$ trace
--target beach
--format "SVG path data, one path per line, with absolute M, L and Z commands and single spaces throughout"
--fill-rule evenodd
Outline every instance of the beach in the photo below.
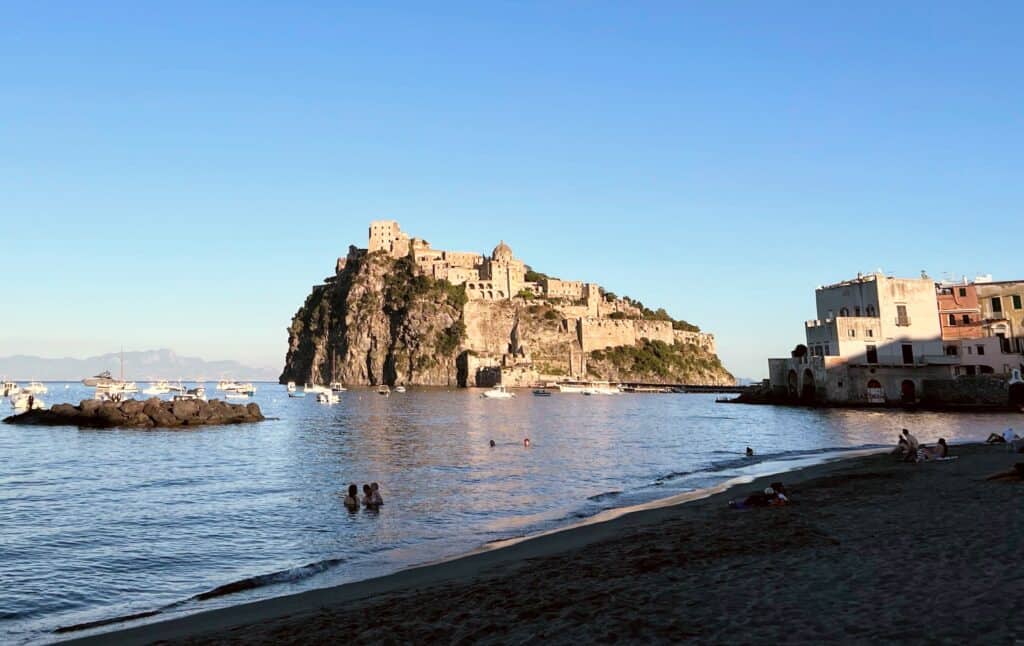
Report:
M 748 643 L 845 641 L 978 642 L 1008 643 L 1024 631 L 1024 617 L 1013 609 L 1024 581 L 1018 565 L 1024 527 L 1020 480 L 990 481 L 987 476 L 1010 469 L 1021 457 L 1008 453 L 1005 446 L 957 445 L 950 451 L 958 460 L 908 465 L 880 453 L 822 464 L 779 476 L 768 476 L 694 502 L 647 510 L 376 579 L 248 604 L 85 638 L 79 643 L 306 643 L 342 640 L 360 643 L 435 642 L 675 642 L 679 641 Z M 783 507 L 732 510 L 727 501 L 784 480 L 794 503 Z

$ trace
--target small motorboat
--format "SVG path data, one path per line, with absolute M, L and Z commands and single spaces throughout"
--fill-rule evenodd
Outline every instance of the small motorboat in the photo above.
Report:
M 394 392 L 399 393 L 404 393 L 406 392 L 406 388 L 400 385 L 395 387 Z
M 490 399 L 510 399 L 514 397 L 514 393 L 509 392 L 505 386 L 499 384 L 488 390 L 482 393 L 482 397 Z
M 328 392 L 331 392 L 331 389 L 327 387 L 319 385 L 312 385 L 308 384 L 303 388 L 307 394 L 316 394 Z
M 10 401 L 13 408 L 17 412 L 25 412 L 29 410 L 40 410 L 45 409 L 45 404 L 42 399 L 36 397 L 34 393 L 23 390 L 10 396 Z
M 330 385 L 331 391 L 336 392 L 346 392 L 347 390 L 341 382 L 334 381 Z
M 539 397 L 548 397 L 552 396 L 551 390 L 543 389 L 534 389 L 532 392 L 533 395 Z
M 382 385 L 377 388 L 377 393 L 381 395 L 388 396 L 390 395 L 390 388 L 386 385 Z
M 16 382 L 10 381 L 4 381 L 0 386 L 0 391 L 3 397 L 7 397 L 12 395 L 20 391 L 20 388 Z
M 162 380 L 155 382 L 151 382 L 149 386 L 142 391 L 145 395 L 160 395 L 169 393 L 171 390 L 168 381 Z
M 32 394 L 44 394 L 48 392 L 48 390 L 46 386 L 40 382 L 36 381 L 31 381 L 23 390 Z
M 332 405 L 340 402 L 340 399 L 338 395 L 331 391 L 325 392 L 319 392 L 317 395 L 317 403 Z
M 288 393 L 292 393 L 296 392 L 297 388 L 295 383 L 294 381 L 290 381 L 289 383 L 288 381 L 286 388 Z
M 104 371 L 96 375 L 83 379 L 82 382 L 85 386 L 92 387 L 97 387 L 107 385 L 115 381 L 110 372 L 111 371 Z

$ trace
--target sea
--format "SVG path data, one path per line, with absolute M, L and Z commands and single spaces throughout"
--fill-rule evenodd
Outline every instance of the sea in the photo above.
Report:
M 945 438 L 952 443 L 978 441 L 1023 421 L 1019 415 L 811 409 L 722 404 L 706 394 L 556 395 L 542 399 L 522 390 L 513 400 L 484 399 L 478 390 L 415 388 L 385 397 L 368 388 L 352 388 L 334 405 L 318 404 L 313 396 L 290 399 L 283 385 L 260 383 L 253 397 L 269 420 L 258 424 L 173 430 L 101 430 L 0 425 L 0 644 L 43 643 L 376 576 L 460 555 L 500 541 L 558 529 L 612 509 L 637 505 L 712 486 L 737 477 L 781 471 L 862 450 L 894 445 L 901 427 L 910 428 L 923 443 Z M 385 502 L 379 511 L 348 511 L 342 503 L 348 485 L 378 482 Z M 77 383 L 47 383 L 46 405 L 90 398 L 93 391 Z M 54 632 L 93 623 L 92 629 Z M 0 417 L 12 412 L 4 400 Z M 219 396 L 211 382 L 208 397 Z

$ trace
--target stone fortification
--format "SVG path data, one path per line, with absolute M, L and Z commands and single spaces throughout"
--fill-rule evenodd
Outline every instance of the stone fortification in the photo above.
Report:
M 652 312 L 637 302 L 605 294 L 599 285 L 582 281 L 564 281 L 539 274 L 527 282 L 527 267 L 503 241 L 489 255 L 433 249 L 427 241 L 406 235 L 393 220 L 371 223 L 367 250 L 350 247 L 347 255 L 336 263 L 336 275 L 315 287 L 289 328 L 289 349 L 281 381 L 319 383 L 444 385 L 483 386 L 498 383 L 522 387 L 541 380 L 586 379 L 605 374 L 625 379 L 631 375 L 631 360 L 646 379 L 676 380 L 696 384 L 732 384 L 732 378 L 717 361 L 713 336 L 690 329 L 678 329 L 664 311 Z M 591 360 L 595 353 L 623 346 L 681 358 L 652 371 L 646 356 L 607 355 L 600 371 Z M 692 354 L 690 363 L 681 359 Z

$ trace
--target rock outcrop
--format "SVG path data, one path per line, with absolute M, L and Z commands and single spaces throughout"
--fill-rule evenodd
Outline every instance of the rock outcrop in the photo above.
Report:
M 47 410 L 34 410 L 3 419 L 5 423 L 11 424 L 56 426 L 65 425 L 94 428 L 126 427 L 131 428 L 168 428 L 234 424 L 258 422 L 265 419 L 256 403 L 242 404 L 232 404 L 217 400 L 191 400 L 165 401 L 158 398 L 152 398 L 145 401 L 129 400 L 119 402 L 84 400 L 77 406 L 70 404 L 58 404 Z
M 467 300 L 465 288 L 426 276 L 409 257 L 395 258 L 383 252 L 358 253 L 353 249 L 348 258 L 337 264 L 336 274 L 314 288 L 288 327 L 289 345 L 281 382 L 328 384 L 336 380 L 351 385 L 487 386 L 499 382 L 513 387 L 569 378 L 654 383 L 684 383 L 694 385 L 732 385 L 735 379 L 722 366 L 711 345 L 694 342 L 714 337 L 676 329 L 672 320 L 648 320 L 639 306 L 594 322 L 592 302 L 589 306 L 558 299 L 520 297 L 501 300 Z M 621 348 L 601 348 L 599 341 L 622 336 Z

